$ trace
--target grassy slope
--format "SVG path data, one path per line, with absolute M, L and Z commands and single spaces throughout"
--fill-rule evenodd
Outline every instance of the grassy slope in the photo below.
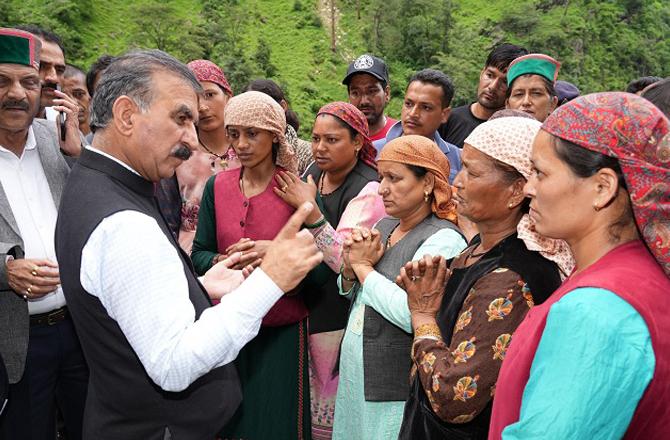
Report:
M 248 10 L 263 20 L 263 25 L 246 30 L 244 37 L 249 48 L 255 50 L 258 40 L 262 38 L 271 45 L 271 62 L 277 67 L 279 80 L 287 90 L 292 106 L 301 118 L 303 125 L 311 126 L 313 116 L 318 109 L 320 103 L 346 99 L 346 89 L 339 83 L 346 69 L 346 63 L 329 49 L 329 36 L 324 28 L 307 26 L 298 29 L 295 23 L 311 13 L 310 7 L 316 9 L 316 1 L 303 0 L 304 10 L 300 12 L 293 11 L 294 0 L 247 0 Z
M 82 32 L 83 36 L 89 47 L 94 49 L 92 53 L 100 55 L 104 53 L 117 54 L 127 50 L 131 45 L 131 41 L 133 6 L 140 2 L 124 0 L 93 0 L 92 21 Z M 186 18 L 199 13 L 201 6 L 198 0 L 172 0 L 172 4 L 180 16 Z M 83 65 L 88 65 L 96 59 L 95 55 L 92 59 L 81 60 Z
M 271 61 L 277 68 L 277 78 L 287 90 L 292 105 L 298 113 L 306 128 L 311 125 L 312 119 L 319 106 L 317 102 L 321 103 L 346 99 L 346 90 L 340 83 L 346 69 L 347 61 L 340 55 L 333 54 L 329 48 L 329 36 L 324 28 L 306 25 L 298 29 L 295 23 L 316 10 L 317 0 L 303 0 L 304 11 L 293 11 L 294 0 L 245 0 L 243 3 L 253 25 L 249 25 L 240 36 L 247 50 L 247 56 L 253 56 L 260 38 L 264 39 L 271 45 Z M 94 1 L 93 21 L 83 34 L 84 38 L 97 54 L 107 53 L 116 54 L 128 49 L 130 40 L 129 29 L 132 29 L 132 2 L 125 0 L 107 0 L 106 2 Z M 173 0 L 172 4 L 184 18 L 197 14 L 202 6 L 197 0 Z M 81 60 L 83 65 L 89 65 L 94 59 Z M 301 130 L 304 135 L 307 131 Z
M 247 27 L 240 36 L 247 50 L 247 56 L 252 56 L 260 38 L 269 43 L 272 51 L 271 60 L 278 70 L 278 79 L 287 90 L 292 106 L 298 113 L 306 129 L 310 126 L 314 115 L 321 104 L 336 100 L 346 100 L 346 89 L 340 83 L 349 62 L 356 56 L 366 51 L 366 45 L 361 36 L 360 29 L 362 23 L 357 19 L 355 11 L 340 1 L 338 52 L 334 54 L 330 49 L 330 37 L 328 28 L 306 25 L 298 28 L 297 22 L 316 12 L 319 4 L 319 0 L 302 0 L 303 11 L 293 10 L 295 0 L 246 0 L 242 2 L 253 24 Z M 98 54 L 107 53 L 116 54 L 128 49 L 131 39 L 133 1 L 121 0 L 94 1 L 92 14 L 93 20 L 83 33 L 84 40 Z M 457 21 L 465 27 L 477 29 L 483 20 L 494 20 L 500 17 L 504 2 L 485 0 L 454 0 L 454 14 Z M 388 111 L 395 117 L 399 116 L 402 92 L 407 76 L 411 73 L 401 66 L 391 66 L 392 84 L 395 92 Z M 173 0 L 172 4 L 184 18 L 197 14 L 202 6 L 198 0 Z M 81 65 L 89 65 L 94 59 L 80 60 Z M 472 50 L 473 42 L 462 46 Z M 301 130 L 304 137 L 308 130 Z M 464 51 L 464 56 L 471 55 Z

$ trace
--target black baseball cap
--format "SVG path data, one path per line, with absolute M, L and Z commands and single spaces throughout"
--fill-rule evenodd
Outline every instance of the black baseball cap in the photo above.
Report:
M 349 65 L 346 75 L 341 84 L 348 85 L 352 76 L 359 73 L 365 73 L 373 76 L 379 80 L 386 86 L 389 82 L 389 75 L 386 63 L 380 58 L 367 54 L 365 54 L 360 56 Z

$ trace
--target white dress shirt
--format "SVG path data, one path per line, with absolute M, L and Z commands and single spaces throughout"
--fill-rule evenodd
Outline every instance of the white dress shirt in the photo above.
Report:
M 47 259 L 56 262 L 54 239 L 55 228 L 57 216 L 57 210 L 38 152 L 34 133 L 32 127 L 28 130 L 26 143 L 21 157 L 17 157 L 14 153 L 0 145 L 0 182 L 6 195 L 14 217 L 19 229 L 24 246 L 25 258 Z M 66 304 L 62 290 L 59 286 L 55 291 L 42 297 L 28 300 L 29 314 L 45 313 L 63 306 Z
M 85 290 L 99 299 L 111 318 L 115 320 L 152 380 L 166 391 L 181 391 L 207 372 L 234 360 L 242 347 L 258 334 L 262 318 L 283 294 L 273 281 L 259 268 L 239 287 L 222 298 L 220 304 L 205 310 L 196 321 L 194 308 L 189 298 L 187 281 L 178 251 L 162 231 L 154 218 L 138 211 L 124 210 L 113 214 L 103 220 L 92 233 L 82 251 L 80 282 Z

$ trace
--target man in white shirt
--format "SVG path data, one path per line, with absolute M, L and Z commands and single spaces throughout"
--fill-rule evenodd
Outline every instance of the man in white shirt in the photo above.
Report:
M 74 439 L 80 438 L 88 372 L 72 321 L 68 316 L 65 299 L 60 284 L 53 237 L 58 206 L 69 168 L 61 153 L 61 148 L 69 148 L 59 144 L 54 123 L 36 118 L 40 100 L 40 86 L 39 68 L 40 40 L 32 34 L 14 29 L 0 29 L 0 352 L 6 364 L 10 384 L 10 401 L 0 421 L 0 439 L 53 439 L 55 435 L 55 403 L 57 398 L 64 415 L 69 435 Z M 68 113 L 71 109 L 61 107 L 62 99 L 56 98 L 52 104 Z M 75 156 L 80 152 L 70 151 Z
M 108 67 L 96 90 L 91 107 L 91 124 L 97 132 L 92 145 L 84 151 L 73 170 L 63 195 L 56 232 L 56 251 L 62 266 L 61 280 L 91 371 L 84 429 L 84 438 L 168 438 L 191 439 L 214 438 L 237 408 L 241 397 L 236 371 L 231 363 L 242 347 L 258 333 L 263 316 L 282 295 L 292 289 L 323 258 L 307 230 L 298 231 L 312 207 L 309 203 L 299 209 L 269 247 L 261 265 L 243 283 L 241 274 L 219 263 L 198 280 L 187 255 L 178 246 L 158 208 L 154 195 L 154 183 L 173 174 L 175 170 L 197 147 L 198 92 L 201 86 L 186 66 L 161 51 L 141 51 L 122 56 Z M 213 308 L 207 296 L 222 300 Z

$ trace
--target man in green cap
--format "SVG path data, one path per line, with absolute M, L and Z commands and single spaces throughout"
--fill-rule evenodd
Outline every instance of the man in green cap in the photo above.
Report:
M 557 106 L 558 101 L 555 84 L 560 67 L 560 63 L 548 55 L 540 54 L 530 54 L 515 59 L 509 66 L 507 74 L 508 87 L 506 103 L 506 108 L 520 110 L 529 114 L 542 123 Z
M 9 401 L 0 419 L 0 439 L 55 439 L 55 403 L 57 398 L 65 419 L 69 440 L 80 438 L 88 375 L 86 364 L 60 286 L 59 271 L 54 248 L 54 233 L 58 206 L 69 169 L 62 153 L 78 156 L 80 150 L 59 142 L 54 122 L 36 118 L 40 106 L 41 84 L 39 72 L 41 41 L 31 33 L 15 29 L 0 28 L 0 354 L 4 360 L 10 383 Z M 57 110 L 72 114 L 69 130 L 78 133 L 76 113 L 57 96 L 53 101 Z

